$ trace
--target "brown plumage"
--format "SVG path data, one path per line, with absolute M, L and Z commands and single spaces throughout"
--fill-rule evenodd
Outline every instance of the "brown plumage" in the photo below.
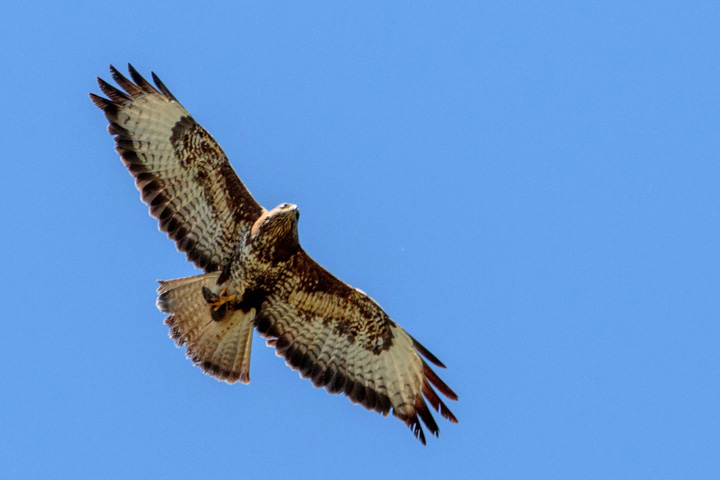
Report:
M 202 275 L 160 282 L 158 307 L 169 315 L 166 320 L 172 338 L 187 349 L 187 356 L 208 374 L 229 383 L 248 383 L 253 327 L 304 378 L 332 393 L 343 393 L 353 402 L 385 415 L 391 413 L 403 421 L 424 444 L 422 422 L 434 436 L 439 430 L 426 402 L 450 422 L 458 422 L 436 392 L 456 401 L 458 397 L 436 374 L 422 358 L 444 369 L 444 365 L 393 321 L 372 298 L 337 279 L 309 257 L 299 245 L 297 226 L 299 215 L 296 205 L 282 204 L 267 212 L 257 203 L 234 172 L 220 146 L 190 115 L 153 72 L 154 87 L 129 65 L 130 81 L 111 66 L 111 74 L 122 90 L 97 79 L 106 98 L 90 94 L 93 103 L 103 110 L 110 123 L 108 131 L 115 136 L 116 148 L 159 225 L 196 266 L 206 271 Z

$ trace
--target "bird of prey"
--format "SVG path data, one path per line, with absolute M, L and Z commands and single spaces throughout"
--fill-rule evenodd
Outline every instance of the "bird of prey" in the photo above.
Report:
M 445 368 L 437 358 L 393 321 L 371 297 L 336 278 L 311 258 L 300 246 L 298 235 L 298 206 L 284 203 L 268 211 L 258 204 L 237 176 L 220 146 L 194 119 L 153 72 L 154 87 L 129 64 L 130 81 L 111 65 L 110 72 L 121 90 L 98 78 L 100 88 L 107 98 L 90 94 L 91 101 L 105 113 L 117 148 L 151 214 L 180 250 L 204 273 L 200 275 L 159 282 L 157 307 L 168 316 L 165 321 L 176 344 L 187 348 L 187 356 L 208 375 L 229 383 L 248 383 L 253 328 L 259 332 L 292 369 L 331 393 L 343 393 L 352 401 L 386 416 L 389 412 L 404 422 L 422 443 L 426 441 L 420 421 L 437 437 L 439 429 L 428 407 L 428 403 L 448 421 L 458 421 L 436 392 L 456 401 L 458 396 L 442 381 L 426 362 Z

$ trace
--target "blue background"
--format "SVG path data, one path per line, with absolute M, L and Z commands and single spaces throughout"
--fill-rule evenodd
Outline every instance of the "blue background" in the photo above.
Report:
M 720 469 L 720 257 L 720 4 L 713 2 L 335 2 L 7 2 L 0 10 L 0 126 L 2 145 L 0 313 L 2 317 L 0 377 L 0 470 L 5 478 L 596 478 L 716 478 Z M 230 386 L 203 375 L 168 338 L 162 315 L 154 306 L 156 281 L 196 273 L 157 228 L 115 152 L 103 116 L 86 97 L 111 62 L 123 70 L 128 61 L 147 77 L 152 69 L 224 148 L 240 177 L 265 207 L 291 201 L 301 208 L 300 237 L 307 252 L 343 280 L 370 293 L 397 321 L 449 366 L 441 375 L 461 398 L 450 406 L 461 422 L 456 426 L 440 419 L 441 435 L 422 447 L 399 420 L 381 417 L 304 382 L 255 337 L 250 386 Z

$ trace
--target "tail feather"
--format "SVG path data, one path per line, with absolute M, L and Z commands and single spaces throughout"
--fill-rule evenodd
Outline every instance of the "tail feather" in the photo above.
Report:
M 206 373 L 228 383 L 249 383 L 250 379 L 249 372 L 253 325 L 255 311 L 229 310 L 220 318 L 211 308 L 203 292 L 204 288 L 216 293 L 223 288 L 216 283 L 221 273 L 215 272 L 202 275 L 159 282 L 157 306 L 160 310 L 169 314 L 165 321 L 170 330 L 170 337 L 174 339 L 177 345 L 187 347 L 187 356 Z

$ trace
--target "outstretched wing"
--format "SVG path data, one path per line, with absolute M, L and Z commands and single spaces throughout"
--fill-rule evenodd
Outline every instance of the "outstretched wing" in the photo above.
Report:
M 352 402 L 385 415 L 391 412 L 409 426 L 415 435 L 424 444 L 425 438 L 419 419 L 424 423 L 431 433 L 437 436 L 439 430 L 425 400 L 445 418 L 456 424 L 457 419 L 440 399 L 433 387 L 450 399 L 457 400 L 457 395 L 435 374 L 422 357 L 443 368 L 442 363 L 387 316 L 377 303 L 365 294 L 340 281 L 310 258 L 304 251 L 300 250 L 293 268 L 288 271 L 268 296 L 257 315 L 255 323 L 258 330 L 294 370 L 298 370 L 303 378 L 311 378 L 315 387 L 324 387 L 331 393 L 344 392 Z
M 210 272 L 228 264 L 237 243 L 251 228 L 254 221 L 265 211 L 253 198 L 232 169 L 225 154 L 209 133 L 198 124 L 153 72 L 154 88 L 129 64 L 130 81 L 111 66 L 111 75 L 124 92 L 98 78 L 99 87 L 109 99 L 90 94 L 93 103 L 103 110 L 110 123 L 108 130 L 115 137 L 116 149 L 130 172 L 134 176 L 143 201 L 150 206 L 150 214 L 159 220 L 159 225 L 196 266 Z

